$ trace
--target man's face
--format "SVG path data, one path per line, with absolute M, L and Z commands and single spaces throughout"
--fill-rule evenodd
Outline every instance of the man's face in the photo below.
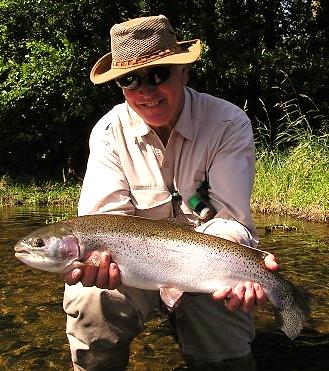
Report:
M 143 79 L 154 67 L 141 69 L 133 74 L 142 78 L 140 86 L 134 89 L 123 88 L 123 93 L 127 102 L 143 119 L 147 124 L 154 128 L 161 127 L 166 127 L 173 128 L 175 125 L 184 103 L 184 86 L 187 81 L 187 69 L 185 66 L 171 65 L 169 72 L 169 77 L 165 80 L 157 85 L 153 85 L 149 83 L 147 77 Z

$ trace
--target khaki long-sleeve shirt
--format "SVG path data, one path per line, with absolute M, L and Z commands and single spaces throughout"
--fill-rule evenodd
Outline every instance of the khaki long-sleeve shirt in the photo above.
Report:
M 185 88 L 185 103 L 181 114 L 165 147 L 156 133 L 125 103 L 116 106 L 96 123 L 90 137 L 90 154 L 79 203 L 79 214 L 104 213 L 121 213 L 159 219 L 173 217 L 172 196 L 173 189 L 178 191 L 182 198 L 180 208 L 181 213 L 191 221 L 196 220 L 187 201 L 207 178 L 209 186 L 208 193 L 210 203 L 217 211 L 216 217 L 235 220 L 243 225 L 256 237 L 255 230 L 250 213 L 250 199 L 254 176 L 254 144 L 251 123 L 246 114 L 238 107 L 224 100 L 198 92 L 190 88 Z

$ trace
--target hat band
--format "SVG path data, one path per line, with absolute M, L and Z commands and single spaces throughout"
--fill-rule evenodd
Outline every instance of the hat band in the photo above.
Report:
M 136 66 L 144 64 L 154 60 L 160 59 L 164 57 L 169 55 L 176 54 L 183 51 L 179 45 L 169 49 L 167 49 L 163 51 L 159 51 L 157 54 L 129 59 L 130 60 L 120 61 L 112 61 L 112 67 L 120 68 L 121 67 L 123 68 Z

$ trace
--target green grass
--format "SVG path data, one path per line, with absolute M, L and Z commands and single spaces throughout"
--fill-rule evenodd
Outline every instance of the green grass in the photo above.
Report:
M 329 151 L 328 138 L 324 136 L 316 138 L 311 136 L 308 138 L 301 139 L 299 144 L 288 151 L 283 152 L 264 150 L 259 150 L 257 154 L 256 169 L 256 175 L 252 198 L 252 209 L 257 212 L 268 212 L 281 214 L 285 214 L 317 221 L 329 221 Z
M 272 123 L 268 114 L 265 103 L 261 101 L 265 119 L 258 122 L 255 138 L 257 146 L 256 177 L 252 197 L 252 210 L 258 212 L 268 212 L 280 214 L 285 214 L 317 221 L 329 221 L 329 120 L 321 114 L 316 105 L 309 97 L 303 94 L 297 94 L 287 74 L 283 72 L 284 78 L 280 85 L 273 88 L 281 97 L 275 106 L 278 113 L 277 121 Z M 313 127 L 318 127 L 315 132 Z
M 81 189 L 81 184 L 69 184 L 50 181 L 39 183 L 32 181 L 20 183 L 21 182 L 13 182 L 9 177 L 2 177 L 0 180 L 0 206 L 29 205 L 60 205 L 72 207 L 76 207 Z

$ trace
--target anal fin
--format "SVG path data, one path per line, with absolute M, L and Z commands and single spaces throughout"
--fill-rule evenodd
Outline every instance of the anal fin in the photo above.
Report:
M 160 296 L 162 300 L 166 306 L 169 311 L 173 311 L 176 308 L 180 301 L 182 294 L 183 296 L 183 291 L 180 290 L 175 288 L 171 288 L 163 287 L 164 288 L 160 288 Z

